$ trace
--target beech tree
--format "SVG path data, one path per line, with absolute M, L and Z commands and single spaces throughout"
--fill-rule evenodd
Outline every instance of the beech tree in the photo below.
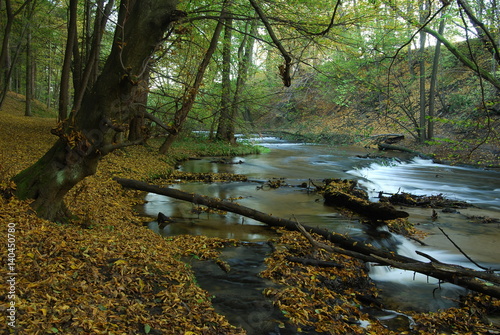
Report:
M 83 97 L 81 107 L 78 112 L 72 112 L 67 120 L 60 123 L 53 131 L 59 138 L 49 151 L 34 164 L 14 177 L 17 187 L 17 196 L 22 199 L 33 198 L 32 206 L 40 216 L 54 221 L 69 214 L 63 200 L 65 194 L 77 183 L 86 177 L 95 173 L 100 158 L 117 148 L 137 143 L 131 142 L 113 143 L 113 137 L 124 129 L 123 125 L 128 123 L 133 115 L 127 107 L 129 103 L 135 101 L 141 93 L 140 79 L 147 70 L 152 55 L 170 24 L 178 18 L 179 13 L 176 9 L 176 0 L 123 0 L 120 4 L 112 48 L 101 73 L 90 91 L 86 92 Z

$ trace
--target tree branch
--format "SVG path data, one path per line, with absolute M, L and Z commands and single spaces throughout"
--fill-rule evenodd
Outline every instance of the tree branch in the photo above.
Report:
M 272 40 L 282 55 L 285 61 L 285 65 L 281 65 L 279 68 L 282 79 L 285 86 L 288 87 L 291 85 L 291 77 L 290 73 L 291 69 L 291 57 L 275 34 L 273 29 L 268 20 L 265 14 L 255 0 L 250 0 L 250 2 L 266 28 Z
M 144 139 L 139 139 L 139 140 L 128 142 L 124 142 L 112 144 L 107 145 L 101 148 L 100 151 L 102 155 L 106 155 L 115 150 L 131 146 L 139 145 L 143 143 L 144 143 Z
M 166 125 L 158 118 L 152 114 L 145 112 L 144 115 L 144 117 L 154 122 L 159 126 L 167 131 L 167 132 L 172 133 L 175 131 L 170 127 Z

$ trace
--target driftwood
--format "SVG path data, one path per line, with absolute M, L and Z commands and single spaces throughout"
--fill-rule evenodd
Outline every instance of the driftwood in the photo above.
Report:
M 378 144 L 382 143 L 391 144 L 397 143 L 403 140 L 404 140 L 405 136 L 402 134 L 378 134 L 380 135 L 375 135 L 370 137 L 370 141 L 371 140 Z
M 436 260 L 430 260 L 430 262 L 424 262 L 390 252 L 381 250 L 346 236 L 315 227 L 303 226 L 303 230 L 309 233 L 317 234 L 336 245 L 335 247 L 323 245 L 319 242 L 315 245 L 331 251 L 355 257 L 364 261 L 387 265 L 424 274 L 471 290 L 489 295 L 496 298 L 500 298 L 500 276 L 488 271 L 478 271 L 456 265 L 442 263 Z M 259 221 L 273 227 L 281 227 L 295 231 L 300 231 L 299 225 L 294 221 L 273 216 L 229 201 L 216 199 L 197 194 L 193 194 L 174 189 L 161 187 L 130 179 L 117 178 L 116 181 L 125 187 L 159 194 L 222 210 L 239 214 Z
M 376 203 L 368 201 L 368 197 L 365 191 L 358 189 L 356 181 L 351 180 L 333 179 L 329 179 L 325 181 L 325 185 L 322 190 L 326 205 L 345 208 L 375 221 L 378 220 L 391 220 L 401 218 L 405 218 L 410 215 L 406 212 L 397 210 L 391 204 L 380 202 Z
M 465 208 L 472 207 L 472 204 L 462 201 L 448 199 L 441 194 L 428 196 L 419 196 L 404 192 L 399 192 L 395 194 L 391 194 L 390 197 L 385 197 L 383 193 L 379 193 L 379 198 L 381 202 L 388 202 L 394 205 L 400 205 L 410 207 L 439 208 L 445 208 L 449 209 L 454 208 Z
M 341 268 L 344 266 L 340 264 L 335 262 L 330 261 L 326 261 L 309 258 L 289 256 L 285 258 L 289 261 L 298 263 L 306 265 L 310 265 L 320 267 L 332 267 Z
M 374 135 L 367 138 L 362 141 L 366 144 L 364 144 L 364 147 L 368 148 L 369 147 L 373 147 L 378 145 L 382 143 L 385 144 L 394 144 L 404 140 L 405 136 L 402 134 L 377 134 L 379 135 Z
M 432 157 L 424 154 L 418 151 L 413 150 L 402 146 L 398 146 L 390 144 L 385 143 L 382 143 L 378 144 L 378 149 L 382 151 L 389 150 L 399 151 L 409 153 L 420 157 L 426 159 L 432 159 Z

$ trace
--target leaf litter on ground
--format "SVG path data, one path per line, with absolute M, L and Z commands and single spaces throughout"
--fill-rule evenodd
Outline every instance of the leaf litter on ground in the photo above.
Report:
M 211 296 L 197 285 L 192 269 L 180 260 L 184 256 L 195 256 L 201 259 L 218 259 L 219 250 L 238 241 L 187 235 L 165 238 L 142 226 L 144 219 L 133 212 L 133 206 L 142 201 L 139 192 L 122 189 L 112 178 L 118 176 L 132 179 L 147 180 L 173 170 L 175 160 L 167 161 L 150 148 L 141 146 L 111 153 L 102 160 L 97 173 L 78 184 L 66 197 L 67 205 L 78 219 L 65 223 L 55 223 L 38 218 L 29 206 L 30 201 L 20 201 L 12 194 L 15 187 L 10 178 L 37 160 L 55 140 L 49 130 L 56 125 L 55 119 L 23 117 L 11 109 L 0 112 L 0 210 L 2 261 L 7 258 L 6 233 L 9 223 L 15 223 L 16 328 L 25 334 L 245 334 L 244 330 L 230 324 L 225 317 L 217 313 L 211 303 Z M 499 301 L 481 296 L 474 296 L 462 307 L 431 313 L 411 313 L 416 323 L 414 329 L 392 330 L 382 326 L 377 320 L 362 311 L 360 297 L 377 296 L 377 290 L 369 280 L 363 265 L 358 261 L 342 255 L 328 255 L 319 250 L 314 256 L 343 263 L 344 269 L 321 269 L 288 261 L 285 257 L 291 253 L 306 255 L 311 252 L 308 242 L 299 234 L 282 231 L 282 237 L 274 242 L 279 247 L 267 260 L 268 267 L 261 275 L 282 285 L 263 291 L 300 330 L 314 330 L 322 334 L 396 334 L 407 333 L 430 334 L 478 334 L 497 333 L 498 327 L 489 326 L 485 320 L 485 311 L 500 310 Z M 7 329 L 8 284 L 3 280 L 0 284 L 0 329 Z M 4 263 L 0 270 L 1 278 L 7 278 L 7 268 Z M 363 325 L 359 320 L 369 320 L 369 326 Z

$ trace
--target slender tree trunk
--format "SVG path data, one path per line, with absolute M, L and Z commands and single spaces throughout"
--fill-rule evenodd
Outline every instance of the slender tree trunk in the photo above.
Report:
M 33 76 L 33 62 L 32 57 L 31 28 L 29 27 L 28 29 L 26 43 L 27 41 L 26 48 L 26 91 L 25 116 L 32 116 L 32 111 L 33 89 L 34 85 Z
M 1 87 L 0 102 L 0 109 L 1 109 L 7 92 L 10 80 L 9 75 L 9 70 L 11 66 L 10 49 L 10 37 L 12 29 L 14 18 L 14 14 L 12 9 L 12 5 L 10 0 L 6 0 L 5 3 L 6 21 L 4 33 L 3 32 L 2 48 L 0 51 L 0 83 Z
M 165 31 L 170 23 L 176 19 L 175 0 L 152 0 L 146 3 L 139 0 L 123 0 L 120 5 L 113 46 L 102 72 L 91 91 L 84 96 L 80 113 L 72 113 L 69 119 L 52 133 L 60 137 L 52 148 L 37 162 L 13 178 L 17 185 L 17 196 L 22 199 L 33 198 L 32 206 L 41 217 L 54 220 L 64 217 L 68 214 L 63 201 L 65 194 L 78 182 L 95 172 L 100 158 L 115 149 L 126 145 L 114 145 L 113 139 L 117 133 L 121 131 L 123 124 L 128 124 L 132 116 L 127 106 L 137 100 L 138 80 L 144 73 L 147 65 L 157 45 L 162 39 Z
M 11 0 L 5 0 L 6 24 L 4 30 L 1 50 L 0 51 L 0 109 L 1 111 L 6 96 L 11 84 L 11 79 L 13 71 L 13 63 L 14 65 L 21 46 L 19 44 L 13 61 L 11 58 L 10 49 L 10 38 L 13 24 L 16 16 L 23 11 L 26 6 L 30 4 L 31 0 L 27 0 L 19 6 L 16 11 L 13 10 Z M 23 34 L 22 32 L 21 37 L 22 39 Z
M 48 67 L 46 71 L 47 75 L 47 84 L 45 90 L 46 88 L 46 105 L 49 109 L 52 105 L 52 82 L 51 84 L 52 78 L 52 46 L 50 42 L 48 45 L 48 53 L 49 57 L 48 62 Z
M 419 105 L 420 109 L 419 126 L 418 132 L 419 134 L 419 139 L 421 143 L 425 142 L 426 138 L 426 94 L 425 85 L 426 81 L 425 68 L 425 50 L 426 34 L 424 31 L 420 31 L 420 56 L 419 63 L 419 86 L 420 100 Z M 421 18 L 421 23 L 425 22 L 424 14 L 425 6 L 422 2 L 420 6 Z
M 249 109 L 242 106 L 241 99 L 248 77 L 248 73 L 250 68 L 253 63 L 253 50 L 255 38 L 253 38 L 257 31 L 257 20 L 252 20 L 249 24 L 250 28 L 246 30 L 249 35 L 246 35 L 241 44 L 238 54 L 238 71 L 235 90 L 231 110 L 231 119 L 235 120 L 239 110 L 243 110 L 242 115 L 244 120 L 251 120 L 251 116 L 249 115 Z
M 103 32 L 105 28 L 107 21 L 113 7 L 114 0 L 109 1 L 105 8 L 103 8 L 103 0 L 100 0 L 98 4 L 98 8 L 96 13 L 94 25 L 94 31 L 92 41 L 86 48 L 87 50 L 86 64 L 84 69 L 81 69 L 81 77 L 77 87 L 75 85 L 75 100 L 73 108 L 77 113 L 80 108 L 84 94 L 88 90 L 89 90 L 94 83 L 98 72 L 98 65 L 99 55 L 101 47 L 100 47 L 103 36 Z
M 64 59 L 61 73 L 61 77 L 59 95 L 59 112 L 58 117 L 60 121 L 67 119 L 68 115 L 68 110 L 70 95 L 69 88 L 72 57 L 77 30 L 77 14 L 78 0 L 70 0 L 69 7 L 69 21 L 67 30 L 68 32 Z
M 221 14 L 212 37 L 209 47 L 203 59 L 198 68 L 195 80 L 192 86 L 187 88 L 184 97 L 182 107 L 175 112 L 173 125 L 169 135 L 159 149 L 160 154 L 166 154 L 180 132 L 189 112 L 194 104 L 197 94 L 202 83 L 204 74 L 212 56 L 216 49 L 220 34 L 223 27 L 223 18 L 226 13 L 227 0 L 225 0 L 222 6 Z
M 226 18 L 225 23 L 222 58 L 222 86 L 221 103 L 220 114 L 216 137 L 217 140 L 233 143 L 235 142 L 234 131 L 234 119 L 232 118 L 231 107 L 231 54 L 232 22 L 232 18 Z
M 429 106 L 428 113 L 428 126 L 427 137 L 430 141 L 434 136 L 434 121 L 433 119 L 435 114 L 436 90 L 438 73 L 440 53 L 441 47 L 441 42 L 437 40 L 436 43 L 433 62 L 430 86 Z M 439 34 L 443 34 L 445 26 L 445 19 L 444 15 L 442 15 L 438 30 Z

